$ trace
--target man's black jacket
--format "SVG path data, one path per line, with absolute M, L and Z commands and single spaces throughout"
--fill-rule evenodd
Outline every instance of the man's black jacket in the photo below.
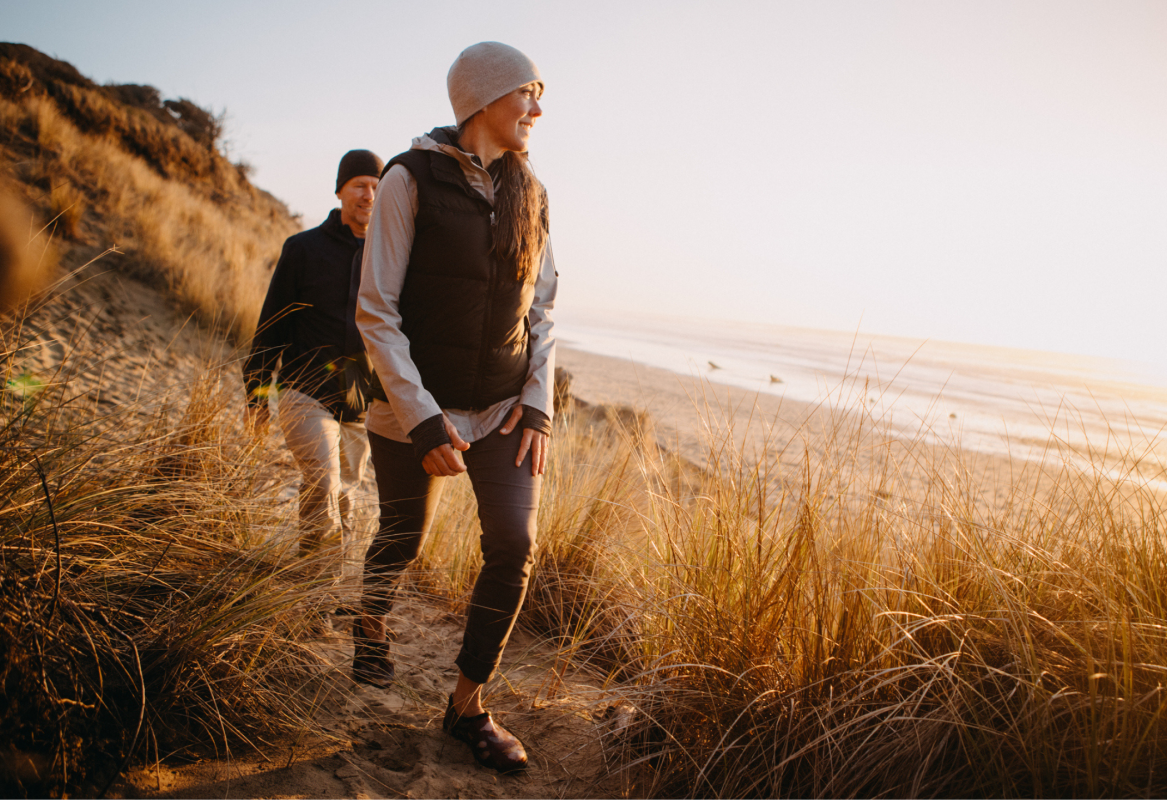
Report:
M 364 347 L 354 320 L 355 302 L 360 280 L 360 262 L 354 258 L 363 244 L 341 220 L 340 209 L 334 209 L 322 225 L 287 238 L 267 292 L 249 356 L 244 363 L 243 373 L 250 404 L 257 405 L 266 400 L 266 389 L 273 384 L 278 370 L 280 388 L 293 388 L 322 402 L 341 421 L 357 421 L 364 415 L 364 402 L 347 402 L 342 377 L 346 356 L 364 358 Z

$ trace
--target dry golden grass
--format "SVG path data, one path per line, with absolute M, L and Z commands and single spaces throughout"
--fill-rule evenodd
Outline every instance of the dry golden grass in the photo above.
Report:
M 1025 478 L 1004 503 L 987 505 L 959 451 L 884 441 L 838 414 L 832 430 L 811 432 L 799 474 L 778 473 L 778 453 L 756 462 L 733 450 L 731 432 L 711 426 L 707 471 L 687 468 L 637 435 L 597 443 L 586 420 L 569 420 L 556 436 L 543 501 L 537 574 L 521 623 L 564 640 L 564 658 L 609 675 L 613 751 L 635 794 L 658 796 L 1068 796 L 1161 795 L 1166 788 L 1167 588 L 1162 498 L 1147 489 L 1080 472 L 1060 460 L 1054 443 L 1038 483 Z M 463 601 L 474 574 L 475 535 L 431 541 L 424 557 L 427 574 L 458 575 L 446 588 Z M 465 526 L 473 517 L 472 498 L 464 487 L 452 492 L 449 518 Z M 897 451 L 895 459 L 858 452 L 873 447 Z M 852 468 L 859 463 L 882 465 L 866 472 Z
M 290 220 L 259 211 L 217 205 L 182 183 L 167 180 L 107 139 L 85 135 L 64 119 L 48 99 L 34 97 L 19 105 L 0 99 L 0 127 L 14 131 L 29 130 L 37 155 L 17 165 L 17 176 L 29 185 L 48 184 L 52 218 L 61 220 L 61 235 L 76 237 L 81 229 L 81 218 L 88 203 L 103 221 L 99 245 L 114 246 L 131 258 L 134 274 L 164 287 L 182 305 L 205 321 L 225 326 L 238 341 L 245 341 L 253 329 L 282 241 L 295 230 Z
M 305 645 L 303 633 L 327 590 L 318 565 L 303 559 L 292 569 L 285 567 L 271 534 L 287 527 L 269 451 L 242 433 L 238 369 L 224 347 L 187 373 L 166 353 L 125 353 L 129 340 L 85 333 L 120 331 L 122 324 L 98 307 L 34 293 L 55 280 L 58 259 L 76 282 L 94 280 L 84 268 L 96 254 L 107 253 L 98 270 L 119 269 L 165 290 L 181 307 L 242 342 L 251 334 L 281 242 L 299 227 L 279 202 L 254 188 L 219 152 L 199 108 L 179 102 L 165 112 L 150 87 L 97 87 L 70 67 L 22 46 L 0 45 L 0 172 L 3 255 L 0 332 L 0 680 L 6 700 L 0 716 L 6 746 L 0 754 L 0 784 L 6 797 L 101 793 L 129 762 L 193 750 L 220 754 L 243 745 L 262 749 L 265 736 L 312 729 L 317 693 L 331 691 L 323 658 Z
M 331 688 L 328 663 L 305 639 L 331 583 L 309 559 L 288 564 L 274 534 L 294 524 L 278 499 L 282 487 L 269 447 L 242 432 L 238 366 L 212 358 L 190 370 L 185 384 L 176 388 L 148 367 L 129 371 L 105 341 L 97 350 L 71 344 L 57 370 L 48 374 L 30 373 L 22 356 L 30 342 L 22 319 L 8 315 L 0 326 L 0 589 L 0 679 L 7 699 L 0 711 L 6 746 L 0 761 L 0 783 L 4 796 L 101 795 L 127 764 L 185 753 L 221 757 L 240 748 L 265 749 L 273 736 L 314 730 L 314 709 Z M 113 382 L 135 385 L 139 400 L 116 406 L 101 399 Z
M 16 198 L 8 185 L 0 181 L 0 312 L 23 306 L 30 298 L 48 284 L 57 267 L 58 254 L 46 236 L 36 236 L 37 228 L 32 211 Z
M 605 686 L 595 699 L 613 769 L 625 772 L 629 794 L 649 796 L 1066 795 L 1161 795 L 1167 752 L 1162 682 L 1167 656 L 1163 501 L 1149 491 L 1059 465 L 1055 446 L 1041 469 L 1043 489 L 1025 479 L 1004 503 L 985 504 L 959 452 L 883 440 L 876 429 L 836 415 L 827 430 L 807 431 L 807 446 L 793 475 L 774 452 L 754 461 L 732 448 L 733 434 L 711 423 L 707 469 L 699 469 L 658 448 L 645 415 L 592 407 L 558 419 L 541 511 L 537 568 L 520 623 L 560 646 L 560 666 L 591 671 Z M 10 703 L 0 720 L 15 746 L 0 766 L 10 794 L 99 791 L 124 763 L 194 748 L 264 747 L 274 734 L 311 725 L 313 705 L 330 688 L 327 668 L 305 643 L 306 613 L 330 588 L 309 569 L 286 567 L 264 544 L 281 525 L 269 453 L 241 434 L 236 367 L 204 366 L 201 380 L 179 395 L 146 390 L 152 401 L 105 411 L 74 388 L 102 373 L 126 380 L 96 352 L 68 352 L 57 374 L 26 381 L 19 372 L 20 326 L 8 325 L 4 340 L 6 379 L 0 440 L 0 631 Z M 440 519 L 406 585 L 454 608 L 465 603 L 479 564 L 473 499 L 465 480 L 450 480 Z

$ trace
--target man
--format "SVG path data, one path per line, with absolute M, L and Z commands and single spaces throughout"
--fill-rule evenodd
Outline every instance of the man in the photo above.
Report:
M 302 475 L 299 492 L 300 554 L 307 554 L 340 538 L 342 553 L 343 606 L 359 588 L 360 554 L 351 551 L 356 545 L 352 519 L 354 494 L 363 477 L 370 450 L 363 423 L 369 392 L 377 381 L 369 373 L 363 344 L 354 320 L 356 297 L 360 283 L 360 258 L 354 259 L 364 241 L 383 162 L 368 149 L 346 152 L 339 165 L 335 194 L 341 203 L 320 226 L 287 238 L 265 298 L 251 350 L 242 370 L 247 391 L 247 421 L 254 432 L 266 430 L 269 416 L 268 395 L 277 396 L 279 424 Z

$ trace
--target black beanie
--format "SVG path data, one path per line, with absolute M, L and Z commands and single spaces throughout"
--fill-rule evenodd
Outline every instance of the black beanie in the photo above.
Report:
M 380 177 L 383 166 L 382 160 L 375 154 L 368 150 L 351 150 L 342 157 L 338 170 L 336 193 L 340 191 L 347 181 L 355 177 L 364 176 Z

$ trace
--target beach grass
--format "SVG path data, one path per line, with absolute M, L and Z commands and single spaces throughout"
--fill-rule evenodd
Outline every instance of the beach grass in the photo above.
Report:
M 702 468 L 681 463 L 632 423 L 595 434 L 596 409 L 577 411 L 559 424 L 544 492 L 537 572 L 520 625 L 562 639 L 566 658 L 607 678 L 609 744 L 634 796 L 1160 796 L 1167 788 L 1164 678 L 1167 669 L 1162 498 L 1138 478 L 1137 451 L 1117 455 L 1127 480 L 1114 480 L 1115 469 L 1086 472 L 1052 440 L 1043 462 L 1017 464 L 1007 493 L 982 491 L 986 477 L 959 448 L 885 439 L 875 419 L 832 411 L 826 427 L 805 431 L 799 469 L 778 466 L 790 453 L 744 454 L 714 408 L 705 408 L 709 444 Z M 451 596 L 466 599 L 473 573 L 475 536 L 432 542 L 423 558 L 427 573 L 448 574 L 447 564 L 461 565 Z M 446 514 L 471 521 L 472 501 L 464 490 Z
M 102 795 L 127 765 L 176 757 L 222 757 L 242 749 L 266 750 L 278 735 L 316 730 L 313 711 L 332 688 L 326 678 L 332 666 L 307 642 L 329 583 L 312 559 L 289 561 L 274 534 L 290 525 L 269 444 L 243 434 L 237 365 L 210 358 L 170 389 L 148 370 L 129 371 L 104 346 L 90 350 L 82 337 L 70 345 L 56 371 L 36 374 L 25 367 L 27 350 L 36 348 L 19 315 L 8 315 L 0 326 L 0 359 L 4 389 L 0 396 L 0 681 L 6 698 L 0 716 L 5 743 L 0 759 L 0 785 L 5 796 Z M 141 400 L 117 405 L 101 400 L 114 382 L 135 384 Z

